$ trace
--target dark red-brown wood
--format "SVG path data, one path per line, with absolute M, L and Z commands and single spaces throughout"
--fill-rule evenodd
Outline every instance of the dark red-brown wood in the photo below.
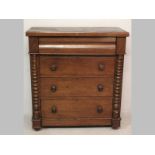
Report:
M 99 98 L 95 97 L 97 98 L 88 99 L 90 98 L 75 98 L 71 97 L 73 98 L 63 98 L 49 99 L 41 100 L 42 105 L 45 105 L 43 106 L 42 107 L 42 118 L 55 119 L 59 119 L 63 118 L 66 119 L 73 118 L 71 119 L 86 118 L 94 118 L 92 117 L 99 118 L 112 118 L 112 99 L 111 97 Z
M 41 127 L 41 112 L 40 95 L 40 91 L 39 86 L 40 88 L 39 75 L 39 58 L 36 54 L 32 54 L 31 56 L 30 54 L 30 59 L 31 75 L 31 80 L 32 96 L 32 103 L 33 115 L 32 117 L 33 127 L 35 130 L 39 130 Z M 30 52 L 37 53 L 38 53 L 38 38 L 36 37 L 30 37 L 29 40 L 29 48 Z
M 111 78 L 83 78 L 76 77 L 72 78 L 42 78 L 40 79 L 41 87 L 41 97 L 45 97 L 49 98 L 55 96 L 53 97 L 64 96 L 91 96 L 89 97 L 98 96 L 112 96 L 113 84 L 113 79 Z M 99 88 L 100 84 L 103 88 L 103 90 L 99 90 Z M 55 90 L 51 91 L 52 87 L 56 87 Z
M 40 56 L 40 76 L 43 77 L 71 77 L 76 76 L 83 77 L 87 77 L 98 76 L 96 77 L 103 76 L 107 76 L 112 77 L 114 74 L 115 57 L 80 57 L 75 56 L 73 57 L 62 57 L 56 56 L 58 57 L 48 56 Z
M 38 130 L 44 127 L 52 127 L 75 126 L 112 126 L 113 130 L 120 127 L 121 114 L 121 102 L 122 88 L 123 70 L 124 56 L 126 49 L 126 37 L 130 34 L 120 28 L 108 27 L 73 27 L 75 28 L 67 27 L 39 27 L 30 29 L 25 33 L 29 38 L 29 49 L 31 68 L 32 101 L 33 116 L 32 117 L 33 129 Z
M 96 36 L 113 37 L 126 37 L 130 34 L 129 33 L 118 27 L 34 27 L 30 29 L 26 32 L 27 37 L 28 36 L 41 36 L 39 37 L 48 36 L 50 37 L 55 36 L 75 36 L 73 37 L 77 36 L 79 37 L 86 36 Z

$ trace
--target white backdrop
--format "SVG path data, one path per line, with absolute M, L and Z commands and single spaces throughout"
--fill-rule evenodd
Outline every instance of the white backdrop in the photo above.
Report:
M 91 20 L 83 20 L 85 19 L 79 20 L 54 20 L 50 19 L 46 20 L 34 20 L 30 19 L 32 20 L 24 20 L 24 42 L 25 40 L 24 46 L 25 50 L 24 55 L 24 118 L 25 130 L 25 134 L 131 134 L 131 110 L 130 106 L 131 102 L 131 20 L 122 20 L 124 19 L 116 20 L 109 19 Z M 66 26 L 73 27 L 71 26 L 79 27 L 77 26 L 84 27 L 109 27 L 107 26 L 114 27 L 120 27 L 130 33 L 130 35 L 127 39 L 126 51 L 124 67 L 123 87 L 122 96 L 122 109 L 121 114 L 122 118 L 121 127 L 119 130 L 113 130 L 110 128 L 58 128 L 44 129 L 38 132 L 33 131 L 31 127 L 32 106 L 31 95 L 30 71 L 29 61 L 28 48 L 28 39 L 25 35 L 25 31 L 26 31 L 31 27 L 35 27 L 35 26 L 56 27 L 68 27 Z

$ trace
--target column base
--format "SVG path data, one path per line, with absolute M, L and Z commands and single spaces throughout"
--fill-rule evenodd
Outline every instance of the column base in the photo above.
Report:
M 117 118 L 119 119 L 112 119 L 112 127 L 113 129 L 117 129 L 121 126 L 120 125 L 121 118 Z
M 34 118 L 32 121 L 32 128 L 37 131 L 38 131 L 42 128 L 41 125 L 41 119 L 35 120 Z

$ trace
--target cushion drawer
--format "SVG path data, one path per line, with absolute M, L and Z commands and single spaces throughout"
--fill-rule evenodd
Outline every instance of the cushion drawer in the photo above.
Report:
M 40 38 L 39 39 L 39 53 L 45 53 L 43 54 L 51 53 L 55 55 L 59 54 L 64 55 L 86 55 L 84 54 L 91 55 L 99 55 L 97 54 L 106 55 L 114 55 L 116 51 L 116 37 L 65 37 L 61 38 L 57 37 L 42 37 Z
M 42 116 L 43 118 L 54 119 L 63 119 L 61 118 L 68 119 L 87 118 L 101 118 L 99 117 L 106 118 L 111 118 L 112 116 L 112 99 L 111 97 L 107 97 L 103 98 L 99 97 L 100 98 L 66 98 L 60 98 L 42 100 L 41 102 L 42 112 Z
M 101 77 L 103 78 L 41 78 L 40 83 L 41 81 L 41 97 L 50 97 L 67 96 L 112 96 L 113 88 L 113 78 L 105 78 Z
M 59 57 L 45 56 L 41 56 L 40 59 L 40 75 L 44 77 L 48 77 L 65 76 L 106 76 L 112 76 L 114 75 L 114 71 L 115 57 L 66 57 Z

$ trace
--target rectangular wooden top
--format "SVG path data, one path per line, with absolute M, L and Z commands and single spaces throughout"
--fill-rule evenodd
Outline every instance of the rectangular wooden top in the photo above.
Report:
M 27 36 L 54 36 L 77 36 L 81 37 L 90 36 L 94 37 L 97 36 L 116 37 L 125 37 L 129 36 L 129 33 L 126 31 L 118 27 L 31 27 L 26 33 Z

